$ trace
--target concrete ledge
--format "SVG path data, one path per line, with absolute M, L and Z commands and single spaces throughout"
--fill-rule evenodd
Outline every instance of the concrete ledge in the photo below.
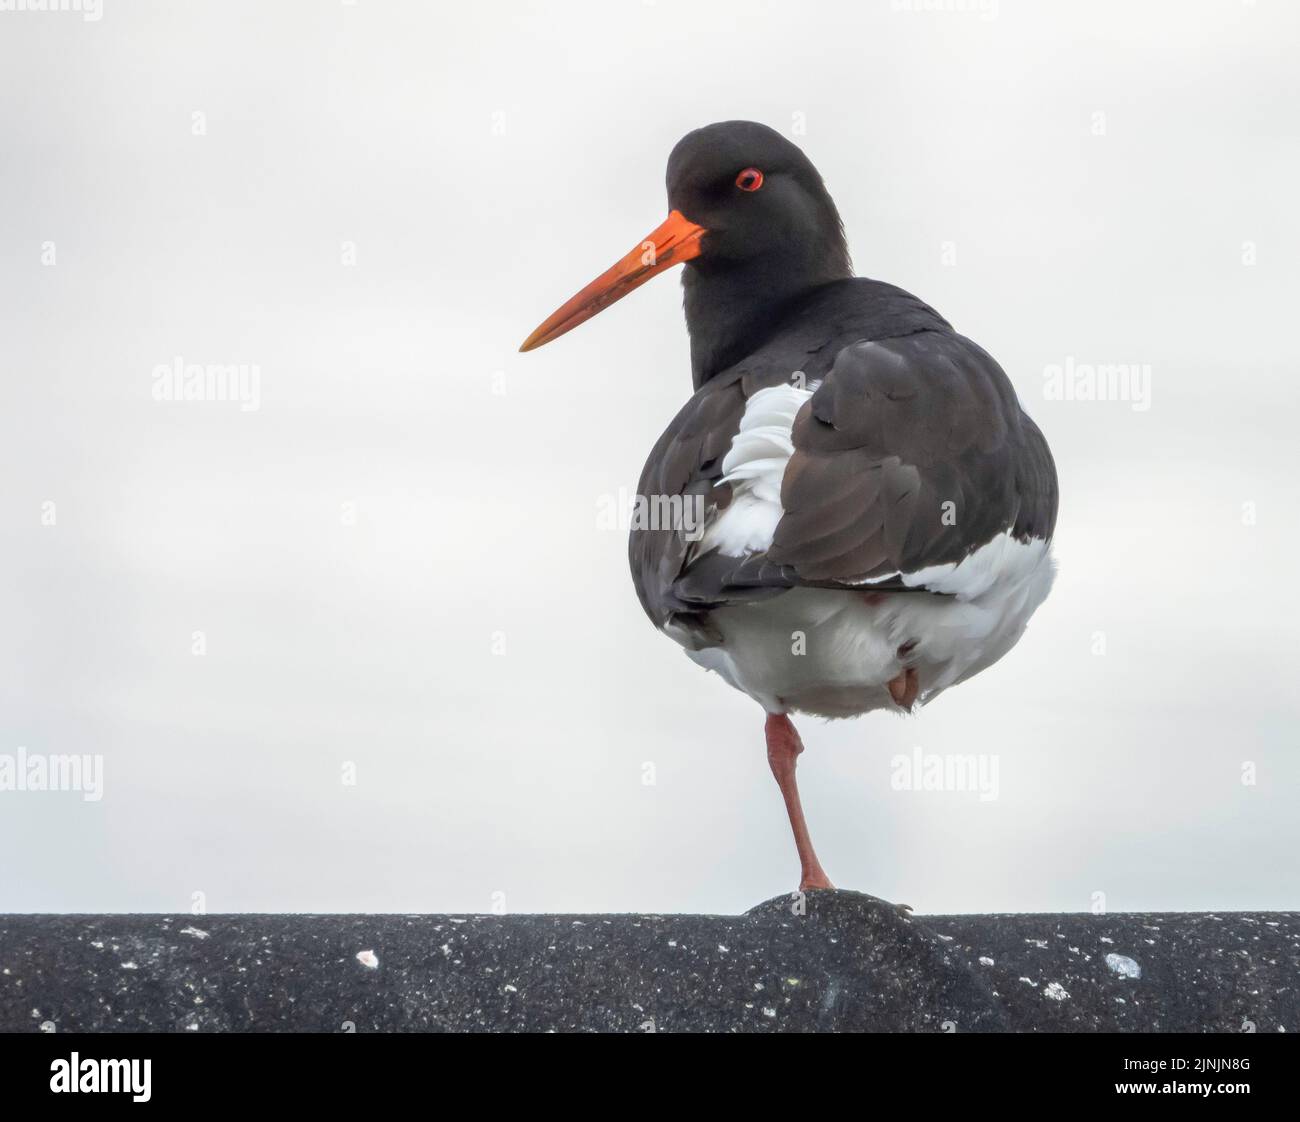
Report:
M 0 917 L 0 1031 L 425 1031 L 429 1030 L 746 1031 L 1300 1031 L 1300 913 L 910 916 L 877 898 L 849 892 L 813 892 L 800 915 L 791 897 L 777 897 L 740 916 L 669 915 L 499 916 L 379 915 L 17 915 Z

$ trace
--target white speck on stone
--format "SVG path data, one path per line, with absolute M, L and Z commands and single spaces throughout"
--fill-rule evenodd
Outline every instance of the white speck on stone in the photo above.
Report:
M 180 929 L 179 934 L 192 936 L 201 940 L 209 937 L 209 932 L 191 925 L 184 928 Z
M 1018 980 L 1022 982 L 1036 987 L 1037 983 L 1028 977 L 1026 976 L 1021 976 Z
M 1110 953 L 1105 956 L 1105 963 L 1111 971 L 1123 978 L 1137 979 L 1141 978 L 1141 969 L 1138 963 L 1130 957 L 1114 953 Z
M 1045 997 L 1057 1001 L 1062 1001 L 1070 997 L 1069 992 L 1057 982 L 1051 982 L 1045 988 L 1043 992 Z
M 57 1027 L 54 1021 L 45 1020 L 39 1027 L 41 1032 L 46 1033 L 53 1033 L 57 1031 Z
M 671 938 L 668 942 L 668 947 L 676 948 L 678 945 L 677 941 Z
M 360 964 L 369 969 L 376 969 L 379 965 L 379 961 L 372 949 L 366 949 L 356 953 L 356 959 Z
M 104 945 L 103 941 L 97 940 L 91 942 L 91 946 L 97 949 L 103 949 Z
M 1114 940 L 1108 937 L 1102 936 L 1099 941 L 1106 944 L 1113 944 Z
M 507 983 L 504 987 L 504 991 L 508 993 L 517 993 L 518 989 L 515 985 Z M 640 1011 L 641 1011 L 639 1006 L 633 1006 Z
M 137 964 L 133 961 L 130 961 L 122 963 L 122 968 L 128 970 L 137 970 Z
M 719 952 L 724 954 L 729 953 L 729 949 L 726 945 L 718 944 L 717 948 Z
M 770 1018 L 775 1018 L 776 1014 L 776 1009 L 769 1007 L 765 1007 L 761 1010 L 764 1016 Z
M 978 960 L 980 965 L 988 967 L 995 965 L 995 961 L 993 958 L 986 956 L 981 956 Z
M 1029 938 L 1025 938 L 1025 943 L 1034 946 L 1039 949 L 1045 949 L 1048 945 L 1046 940 L 1041 940 Z

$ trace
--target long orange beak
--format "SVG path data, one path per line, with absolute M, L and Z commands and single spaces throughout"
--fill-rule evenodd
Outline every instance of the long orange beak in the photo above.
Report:
M 674 210 L 665 221 L 617 263 L 576 294 L 536 328 L 520 347 L 521 352 L 529 351 L 550 342 L 581 324 L 664 270 L 698 256 L 701 252 L 700 240 L 707 231 Z

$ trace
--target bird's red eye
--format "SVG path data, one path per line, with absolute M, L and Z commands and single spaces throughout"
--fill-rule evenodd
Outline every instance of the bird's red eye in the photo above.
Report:
M 764 179 L 763 174 L 759 169 L 751 167 L 743 170 L 739 173 L 735 181 L 737 188 L 747 192 L 755 192 L 763 185 Z

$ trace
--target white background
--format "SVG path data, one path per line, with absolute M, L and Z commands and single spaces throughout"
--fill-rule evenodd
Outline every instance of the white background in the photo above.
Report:
M 1087 910 L 1100 891 L 1109 909 L 1294 908 L 1300 904 L 1296 661 L 1297 151 L 1297 7 L 1279 2 L 1025 3 L 933 12 L 869 3 L 138 3 L 108 0 L 97 23 L 73 13 L 0 12 L 0 286 L 4 396 L 0 437 L 0 753 L 102 753 L 105 796 L 0 791 L 0 910 L 131 910 L 268 910 L 740 910 L 795 886 L 797 866 L 754 703 L 692 665 L 642 617 L 627 571 L 625 534 L 599 526 L 600 497 L 634 489 L 646 453 L 691 388 L 677 276 L 662 277 L 570 336 L 528 356 L 515 347 L 543 317 L 663 219 L 663 161 L 682 133 L 713 120 L 750 117 L 792 134 L 822 171 L 844 217 L 857 270 L 915 291 L 998 357 L 1052 444 L 1061 476 L 1058 585 L 1011 656 L 916 717 L 804 723 L 801 785 L 820 855 L 835 881 L 930 911 Z M 175 358 L 260 366 L 262 407 L 153 401 L 152 369 Z M 1000 798 L 891 789 L 891 757 L 923 750 L 997 754 Z M 1152 405 L 1044 400 L 1043 368 L 1066 360 L 1151 365 Z

